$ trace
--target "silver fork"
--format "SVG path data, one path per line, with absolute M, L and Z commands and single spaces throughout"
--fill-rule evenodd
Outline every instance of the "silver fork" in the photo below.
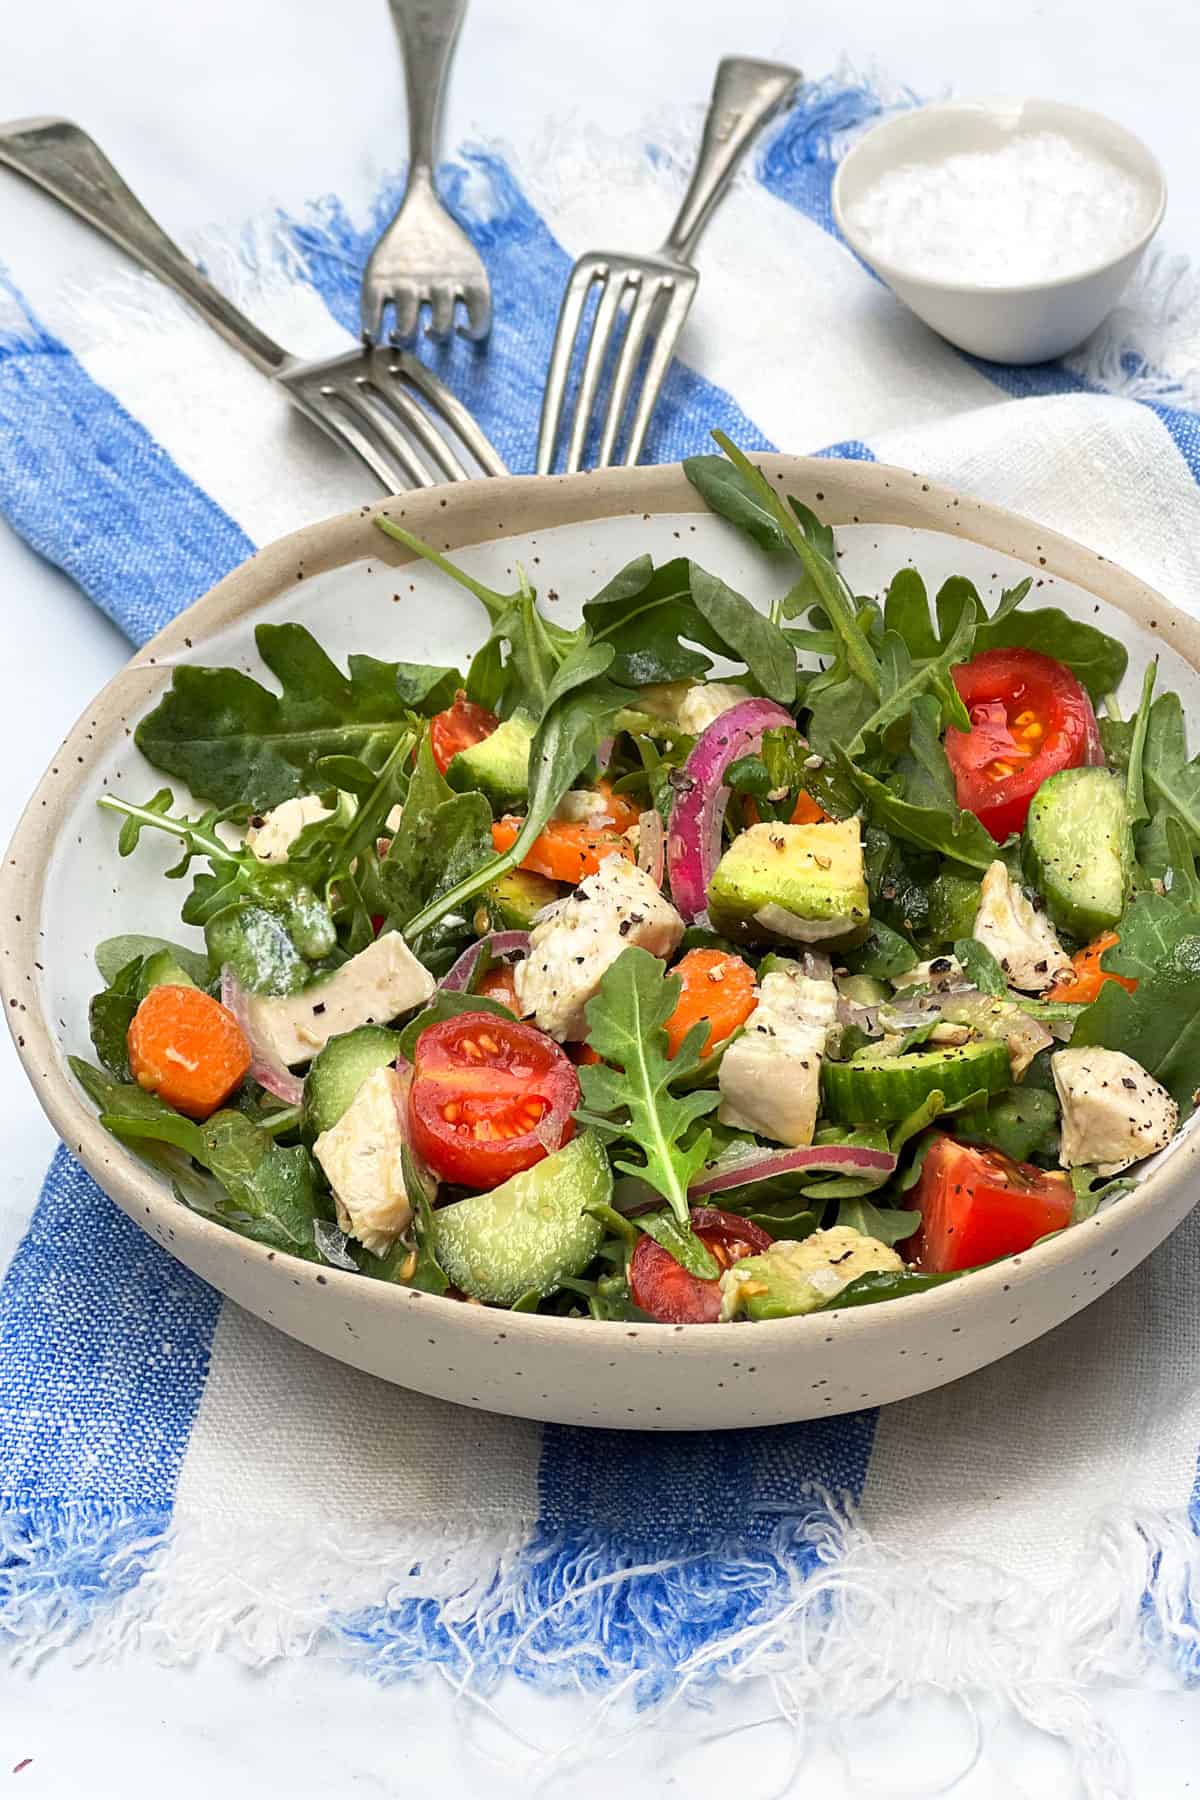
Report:
M 206 322 L 262 372 L 281 384 L 291 401 L 332 439 L 355 452 L 389 492 L 471 478 L 472 474 L 505 475 L 507 468 L 480 427 L 449 389 L 414 356 L 388 349 L 361 349 L 321 362 L 306 362 L 289 354 L 234 306 L 169 239 L 89 135 L 69 121 L 42 117 L 0 126 L 0 163 L 25 176 L 109 238 L 194 307 Z
M 670 234 L 657 255 L 633 256 L 617 252 L 587 252 L 574 265 L 561 306 L 542 409 L 536 467 L 539 474 L 551 473 L 562 426 L 567 385 L 582 320 L 594 287 L 597 299 L 576 393 L 564 470 L 575 473 L 581 466 L 603 375 L 614 353 L 617 361 L 602 417 L 596 467 L 612 464 L 625 417 L 635 396 L 635 379 L 645 362 L 621 461 L 628 467 L 638 462 L 660 389 L 700 279 L 689 259 L 701 232 L 754 136 L 792 93 L 801 72 L 786 65 L 729 57 L 719 64 L 694 174 Z M 624 314 L 624 336 L 618 332 Z
M 391 342 L 410 341 L 417 333 L 422 307 L 429 306 L 429 335 L 443 339 L 453 331 L 458 303 L 463 302 L 467 318 L 466 335 L 477 340 L 487 336 L 491 321 L 491 294 L 488 274 L 474 245 L 449 214 L 436 193 L 434 177 L 438 123 L 449 64 L 466 9 L 466 0 L 390 0 L 392 17 L 403 48 L 409 119 L 409 163 L 407 187 L 402 203 L 369 257 L 362 284 L 362 322 L 365 341 L 384 342 L 389 309 L 395 314 Z

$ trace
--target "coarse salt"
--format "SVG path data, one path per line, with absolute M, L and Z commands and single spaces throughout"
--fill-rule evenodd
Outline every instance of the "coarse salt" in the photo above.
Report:
M 1150 220 L 1152 198 L 1145 186 L 1116 163 L 1052 130 L 1021 133 L 999 149 L 956 153 L 939 162 L 904 163 L 886 173 L 848 209 L 848 220 L 870 256 L 925 279 L 1008 287 L 1051 281 L 1100 265 L 1129 248 Z

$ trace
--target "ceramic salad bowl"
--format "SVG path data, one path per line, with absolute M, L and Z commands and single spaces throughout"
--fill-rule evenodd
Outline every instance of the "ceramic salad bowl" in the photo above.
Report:
M 174 1198 L 169 1182 L 108 1136 L 66 1067 L 69 1054 L 88 1054 L 88 999 L 98 986 L 92 955 L 98 940 L 133 929 L 178 937 L 178 889 L 160 879 L 176 853 L 164 839 L 118 862 L 112 822 L 95 805 L 105 790 L 140 800 L 158 784 L 130 736 L 181 662 L 232 665 L 262 677 L 252 631 L 265 620 L 307 624 L 337 660 L 356 650 L 382 658 L 463 665 L 479 642 L 479 611 L 470 596 L 374 528 L 380 510 L 450 553 L 478 578 L 503 588 L 523 563 L 555 619 L 574 625 L 580 602 L 634 555 L 692 555 L 761 606 L 780 585 L 766 558 L 710 511 L 676 466 L 579 476 L 499 480 L 401 497 L 314 525 L 257 553 L 136 655 L 86 710 L 32 797 L 6 857 L 0 882 L 0 988 L 25 1069 L 52 1123 L 109 1196 L 170 1253 L 233 1300 L 312 1347 L 401 1386 L 485 1410 L 582 1425 L 686 1430 L 743 1427 L 820 1417 L 908 1397 L 973 1371 L 1035 1339 L 1101 1295 L 1162 1242 L 1196 1199 L 1197 1138 L 1189 1128 L 1146 1167 L 1138 1186 L 1055 1238 L 955 1282 L 890 1303 L 724 1327 L 585 1321 L 471 1305 L 290 1257 L 214 1224 Z M 1029 573 L 1064 611 L 1102 626 L 1129 646 L 1128 694 L 1135 696 L 1147 661 L 1159 655 L 1162 686 L 1178 691 L 1186 713 L 1200 708 L 1200 628 L 1136 579 L 1097 555 L 1032 523 L 885 466 L 767 456 L 761 466 L 836 528 L 843 570 L 857 593 L 880 593 L 897 568 L 914 563 L 933 587 L 952 574 L 971 577 L 987 604 Z

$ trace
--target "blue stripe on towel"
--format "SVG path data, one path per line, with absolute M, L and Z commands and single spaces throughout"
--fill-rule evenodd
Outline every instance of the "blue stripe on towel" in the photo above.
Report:
M 105 1196 L 63 1147 L 58 1148 L 30 1226 L 0 1287 L 0 1635 L 18 1645 L 68 1637 L 88 1621 L 97 1605 L 114 1599 L 138 1579 L 169 1517 L 175 1487 L 205 1381 L 220 1297 L 167 1254 Z
M 22 321 L 0 333 L 0 434 L 6 451 L 0 462 L 0 511 L 36 552 L 63 569 L 135 643 L 142 643 L 255 549 L 241 529 L 176 466 L 164 450 L 33 316 L 22 297 L 0 271 L 0 301 Z

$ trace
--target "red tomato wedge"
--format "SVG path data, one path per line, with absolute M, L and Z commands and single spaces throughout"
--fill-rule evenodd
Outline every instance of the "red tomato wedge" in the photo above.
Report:
M 430 748 L 439 771 L 444 775 L 455 755 L 490 736 L 499 726 L 500 720 L 487 709 L 469 700 L 464 692 L 459 690 L 451 707 L 433 716 L 430 723 Z
M 689 1274 L 664 1248 L 647 1235 L 640 1238 L 628 1267 L 630 1290 L 635 1304 L 656 1321 L 677 1324 L 718 1322 L 721 1302 L 719 1277 L 706 1279 Z M 691 1215 L 693 1229 L 723 1270 L 745 1257 L 766 1251 L 773 1240 L 766 1232 L 740 1216 L 711 1207 L 695 1208 Z
M 573 1065 L 555 1042 L 531 1026 L 487 1012 L 467 1012 L 429 1026 L 416 1041 L 408 1120 L 414 1149 L 442 1179 L 477 1190 L 489 1190 L 563 1146 L 575 1131 L 571 1115 L 580 1102 L 580 1085 Z
M 1069 1224 L 1074 1198 L 1069 1181 L 993 1150 L 965 1146 L 940 1134 L 927 1152 L 912 1203 L 922 1214 L 921 1228 L 903 1249 L 906 1259 L 924 1272 L 944 1272 L 971 1268 L 1028 1250 L 1038 1239 Z
M 975 814 L 999 843 L 1024 828 L 1031 800 L 1044 780 L 1061 770 L 1104 761 L 1092 703 L 1072 672 L 1056 660 L 1029 649 L 1012 648 L 987 650 L 951 672 L 972 724 L 970 732 L 948 727 L 945 742 L 960 807 Z

